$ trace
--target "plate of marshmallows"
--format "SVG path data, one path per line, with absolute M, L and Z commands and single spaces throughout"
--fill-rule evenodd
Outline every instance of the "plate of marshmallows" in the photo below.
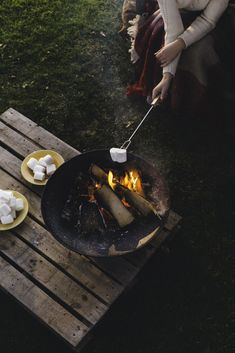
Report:
M 28 213 L 28 208 L 29 208 L 27 199 L 20 193 L 16 191 L 8 190 L 4 190 L 0 189 L 0 231 L 3 231 L 8 230 L 14 228 L 24 221 Z
M 48 178 L 65 162 L 62 156 L 56 152 L 52 150 L 39 150 L 30 154 L 26 157 L 22 163 L 21 168 L 21 173 L 25 180 L 32 184 L 37 185 L 46 185 Z

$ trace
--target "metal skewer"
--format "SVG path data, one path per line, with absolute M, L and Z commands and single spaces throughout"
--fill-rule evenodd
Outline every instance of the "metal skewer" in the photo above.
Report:
M 133 138 L 146 119 L 150 113 L 156 106 L 160 105 L 161 101 L 160 95 L 157 97 L 152 101 L 150 109 L 147 112 L 132 134 L 131 135 L 122 145 L 120 148 L 122 149 L 126 149 L 127 150 L 131 143 Z

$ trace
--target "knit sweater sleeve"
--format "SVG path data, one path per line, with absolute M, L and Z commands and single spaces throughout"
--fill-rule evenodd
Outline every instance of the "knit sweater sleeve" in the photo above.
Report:
M 211 31 L 215 27 L 217 22 L 227 7 L 230 0 L 210 0 L 208 4 L 200 16 L 197 17 L 194 21 L 179 37 L 182 38 L 185 43 L 186 47 L 191 45 L 202 38 Z
M 177 5 L 176 0 L 158 0 L 158 2 L 161 14 L 163 18 L 164 23 L 165 35 L 165 44 L 168 44 L 172 42 L 178 38 L 183 32 L 184 28 L 179 10 Z M 163 73 L 169 72 L 173 75 L 175 75 L 176 70 L 180 56 L 179 54 L 170 64 L 163 68 Z
M 186 48 L 202 38 L 206 35 L 215 27 L 217 22 L 227 7 L 230 0 L 210 0 L 201 15 L 198 16 L 189 27 L 185 31 L 182 21 L 179 9 L 176 0 L 158 0 L 160 10 L 163 18 L 165 31 L 166 32 L 165 39 L 165 43 L 166 45 L 172 42 L 178 38 L 181 38 L 185 42 Z M 170 64 L 163 68 L 163 73 L 169 72 L 173 75 L 175 74 L 180 56 L 179 54 Z

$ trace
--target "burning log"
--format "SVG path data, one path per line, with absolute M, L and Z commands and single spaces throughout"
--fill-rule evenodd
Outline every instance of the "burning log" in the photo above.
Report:
M 112 190 L 108 185 L 104 184 L 101 188 L 96 191 L 95 195 L 98 201 L 102 204 L 104 208 L 109 211 L 116 220 L 118 223 L 120 227 L 124 227 L 133 222 L 134 221 L 134 217 L 130 211 L 126 208 L 118 197 Z
M 116 182 L 115 189 L 115 191 L 123 196 L 128 203 L 143 215 L 146 216 L 152 212 L 158 216 L 157 212 L 153 205 L 142 196 L 140 195 L 136 192 L 130 190 L 118 182 Z M 101 168 L 94 164 L 90 167 L 90 172 L 101 182 L 108 184 L 108 176 Z
M 156 210 L 154 208 L 150 202 L 149 202 L 143 197 L 137 193 L 130 190 L 119 184 L 118 183 L 115 189 L 115 190 L 124 197 L 127 202 L 143 215 L 146 216 L 152 212 L 155 214 L 157 214 Z
M 108 182 L 108 177 L 107 175 L 101 168 L 94 164 L 92 164 L 90 168 L 90 173 L 94 176 L 95 176 L 98 181 L 102 183 L 102 182 L 107 184 Z

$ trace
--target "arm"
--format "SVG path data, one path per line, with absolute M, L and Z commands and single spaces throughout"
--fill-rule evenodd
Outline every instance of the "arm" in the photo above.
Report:
M 217 22 L 221 16 L 228 6 L 229 0 L 210 0 L 208 4 L 202 14 L 196 18 L 192 24 L 179 36 L 185 43 L 186 48 L 191 45 L 195 42 L 199 40 L 209 33 L 211 30 L 215 28 Z
M 173 42 L 184 32 L 184 28 L 179 10 L 177 5 L 176 0 L 158 0 L 160 11 L 162 15 L 164 23 L 164 27 L 166 35 L 165 36 L 165 45 L 169 44 Z M 181 55 L 177 55 L 177 57 L 168 65 L 163 68 L 163 74 L 165 73 L 169 73 L 173 75 L 175 74 L 178 63 L 180 56 Z

